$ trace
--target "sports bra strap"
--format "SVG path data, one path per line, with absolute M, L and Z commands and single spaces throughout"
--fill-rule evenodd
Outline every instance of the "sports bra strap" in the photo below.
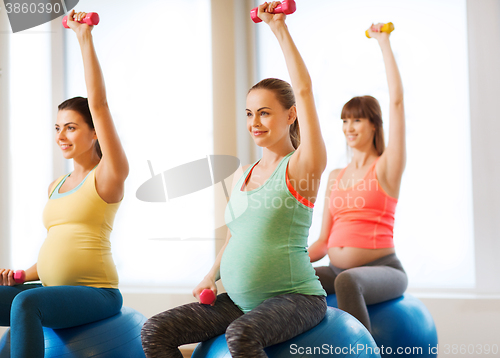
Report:
M 49 198 L 51 197 L 55 189 L 60 185 L 62 180 L 66 177 L 70 175 L 68 174 L 66 174 L 61 176 L 54 182 L 55 183 L 51 185 L 50 190 Z

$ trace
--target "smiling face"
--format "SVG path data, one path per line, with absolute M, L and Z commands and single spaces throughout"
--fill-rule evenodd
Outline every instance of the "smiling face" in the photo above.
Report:
M 278 100 L 273 91 L 265 89 L 253 89 L 248 93 L 246 102 L 247 128 L 255 142 L 258 146 L 265 147 L 269 147 L 282 141 L 290 141 L 289 126 L 293 123 L 296 118 L 296 109 L 294 105 L 289 109 L 284 108 Z
M 375 125 L 371 123 L 369 119 L 365 118 L 344 118 L 342 128 L 348 144 L 350 148 L 364 148 L 367 146 L 373 145 L 373 141 L 375 133 Z
M 379 155 L 383 153 L 385 146 L 381 108 L 377 100 L 371 96 L 360 96 L 351 98 L 343 107 L 341 113 L 341 117 L 343 121 L 343 132 L 346 137 L 347 145 L 352 148 L 363 151 L 371 151 L 373 146 Z
M 78 112 L 71 110 L 60 110 L 57 115 L 57 121 L 55 125 L 56 135 L 56 142 L 62 151 L 64 158 L 69 159 L 73 159 L 82 155 L 92 155 L 94 150 L 95 141 L 98 140 L 94 129 L 91 129 L 82 116 Z

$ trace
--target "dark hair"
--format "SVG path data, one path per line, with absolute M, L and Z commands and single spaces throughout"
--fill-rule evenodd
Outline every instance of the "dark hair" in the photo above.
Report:
M 90 128 L 90 129 L 94 129 L 94 126 L 87 98 L 79 97 L 75 97 L 62 102 L 58 107 L 58 111 L 65 110 L 70 110 L 78 112 L 84 119 L 87 124 Z M 98 140 L 96 140 L 95 149 L 99 158 L 102 158 L 102 154 L 100 146 Z
M 375 127 L 375 132 L 373 142 L 373 144 L 379 155 L 381 155 L 385 149 L 385 145 L 383 128 L 382 113 L 378 100 L 371 96 L 360 96 L 358 97 L 354 97 L 345 104 L 341 113 L 341 119 L 354 118 L 367 118 Z
M 285 109 L 289 109 L 296 104 L 295 97 L 291 85 L 285 81 L 279 79 L 273 78 L 268 78 L 259 82 L 252 87 L 248 92 L 249 94 L 252 90 L 259 89 L 266 89 L 274 92 L 279 102 Z M 296 150 L 300 144 L 300 131 L 298 119 L 297 117 L 296 120 L 290 126 L 290 138 L 293 146 Z

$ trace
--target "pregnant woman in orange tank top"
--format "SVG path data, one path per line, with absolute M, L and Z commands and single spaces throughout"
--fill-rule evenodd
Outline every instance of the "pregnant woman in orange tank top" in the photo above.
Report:
M 372 25 L 369 31 L 370 37 L 377 40 L 382 52 L 387 76 L 390 98 L 390 124 L 389 129 L 390 141 L 385 148 L 380 105 L 377 100 L 370 96 L 354 97 L 344 105 L 341 115 L 343 122 L 343 130 L 349 147 L 352 151 L 352 159 L 346 168 L 333 170 L 329 175 L 320 237 L 308 250 L 311 261 L 315 262 L 328 255 L 331 265 L 326 267 L 316 267 L 316 272 L 327 294 L 336 294 L 339 308 L 355 316 L 370 330 L 370 322 L 366 306 L 398 297 L 403 294 L 407 286 L 407 276 L 395 253 L 393 238 L 394 215 L 406 161 L 405 124 L 402 83 L 389 39 L 390 34 L 380 31 L 382 24 Z

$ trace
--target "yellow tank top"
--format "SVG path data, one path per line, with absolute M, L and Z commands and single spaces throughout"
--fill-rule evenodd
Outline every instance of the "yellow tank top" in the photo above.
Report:
M 43 221 L 47 231 L 47 236 L 40 250 L 37 263 L 38 274 L 43 286 L 76 285 L 103 288 L 118 288 L 118 276 L 111 252 L 110 236 L 115 215 L 120 203 L 108 204 L 97 193 L 95 183 L 95 167 L 77 190 L 59 198 L 49 198 L 43 213 Z M 57 180 L 57 184 L 51 189 L 52 193 L 64 177 L 64 175 Z

